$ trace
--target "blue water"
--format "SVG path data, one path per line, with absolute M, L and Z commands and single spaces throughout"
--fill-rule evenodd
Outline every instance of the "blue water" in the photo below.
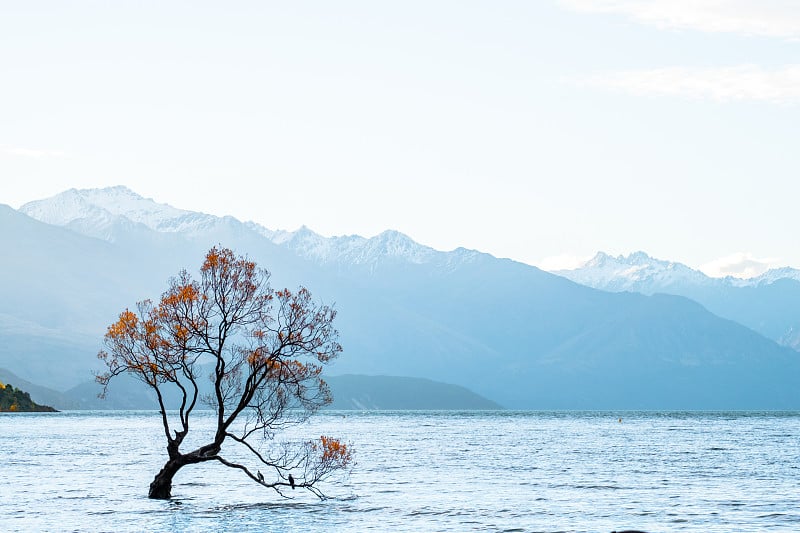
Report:
M 341 436 L 355 446 L 357 464 L 349 477 L 332 480 L 323 487 L 329 499 L 322 501 L 304 491 L 293 491 L 287 500 L 220 465 L 189 466 L 178 474 L 171 502 L 146 499 L 147 486 L 165 459 L 163 435 L 156 412 L 68 412 L 53 414 L 0 415 L 0 447 L 3 466 L 0 517 L 4 529 L 14 531 L 425 531 L 608 531 L 626 529 L 653 531 L 800 531 L 800 413 L 611 413 L 483 412 L 325 413 L 284 436 L 289 439 L 315 438 L 322 434 Z M 199 434 L 212 428 L 208 413 L 194 423 Z

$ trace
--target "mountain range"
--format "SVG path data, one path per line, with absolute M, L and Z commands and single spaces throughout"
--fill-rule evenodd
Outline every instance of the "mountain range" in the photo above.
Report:
M 0 270 L 0 365 L 30 382 L 61 391 L 87 386 L 105 328 L 125 308 L 144 298 L 157 298 L 169 277 L 183 268 L 196 271 L 207 248 L 220 244 L 247 255 L 271 271 L 273 287 L 306 285 L 318 299 L 335 304 L 344 352 L 329 370 L 332 375 L 363 374 L 423 378 L 465 387 L 505 407 L 527 409 L 784 409 L 800 408 L 800 353 L 778 344 L 771 328 L 783 331 L 792 320 L 760 330 L 684 295 L 599 290 L 521 263 L 462 248 L 444 253 L 419 244 L 397 231 L 387 231 L 369 239 L 358 236 L 324 237 L 304 227 L 292 232 L 272 230 L 258 224 L 179 209 L 140 196 L 123 186 L 105 189 L 73 190 L 14 209 L 0 205 L 0 241 L 7 253 Z M 798 281 L 784 279 L 762 285 L 781 293 L 776 284 Z
M 624 256 L 611 256 L 601 252 L 581 267 L 573 270 L 563 270 L 556 273 L 578 283 L 601 290 L 618 292 L 629 291 L 648 295 L 660 293 L 683 296 L 696 301 L 718 316 L 738 322 L 779 343 L 796 349 L 800 348 L 800 270 L 789 268 L 772 269 L 757 277 L 745 279 L 731 277 L 713 278 L 683 264 L 656 259 L 641 251 Z

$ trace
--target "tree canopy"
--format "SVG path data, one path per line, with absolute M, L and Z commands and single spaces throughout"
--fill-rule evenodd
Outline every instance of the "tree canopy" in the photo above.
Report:
M 307 288 L 274 290 L 269 286 L 270 273 L 229 249 L 214 247 L 206 254 L 197 280 L 184 270 L 169 281 L 169 286 L 157 303 L 147 300 L 138 303 L 136 311 L 125 309 L 108 329 L 104 339 L 105 349 L 98 354 L 107 370 L 96 377 L 106 390 L 113 377 L 129 373 L 156 392 L 169 458 L 150 486 L 149 498 L 171 498 L 172 478 L 183 466 L 211 461 L 239 470 L 253 481 L 280 493 L 287 488 L 304 488 L 322 497 L 318 484 L 334 471 L 346 469 L 352 464 L 352 450 L 336 438 L 326 436 L 299 443 L 275 443 L 276 431 L 300 422 L 331 401 L 331 392 L 321 376 L 322 368 L 342 351 L 333 323 L 336 313 L 332 307 L 315 302 Z M 215 411 L 215 430 L 206 444 L 186 453 L 180 448 L 191 428 L 190 419 L 199 402 Z M 252 461 L 234 462 L 220 455 L 223 442 L 231 442 L 240 447 Z M 265 468 L 270 477 L 266 479 L 258 468 Z

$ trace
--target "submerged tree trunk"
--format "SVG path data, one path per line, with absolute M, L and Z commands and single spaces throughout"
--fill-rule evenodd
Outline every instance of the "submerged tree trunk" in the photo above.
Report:
M 179 458 L 169 460 L 164 466 L 156 475 L 153 481 L 151 482 L 148 496 L 152 499 L 171 499 L 171 494 L 172 482 L 173 478 L 180 468 L 187 463 Z
M 204 446 L 186 454 L 182 454 L 177 450 L 184 435 L 179 435 L 180 439 L 170 441 L 167 447 L 170 458 L 157 474 L 151 483 L 148 496 L 152 499 L 171 499 L 172 480 L 179 470 L 186 465 L 195 464 L 207 461 L 214 458 L 220 449 L 220 445 L 216 442 Z

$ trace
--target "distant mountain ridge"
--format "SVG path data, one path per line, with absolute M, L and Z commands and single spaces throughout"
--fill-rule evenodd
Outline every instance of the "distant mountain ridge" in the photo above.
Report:
M 303 226 L 296 231 L 272 230 L 254 222 L 242 222 L 230 216 L 222 217 L 179 209 L 141 196 L 122 185 L 102 189 L 72 189 L 45 199 L 29 202 L 20 207 L 20 212 L 45 223 L 66 227 L 84 235 L 114 242 L 120 231 L 129 231 L 140 225 L 160 233 L 179 233 L 189 235 L 199 235 L 224 225 L 238 226 L 240 230 L 249 230 L 308 259 L 323 263 L 339 262 L 360 265 L 368 265 L 387 258 L 393 258 L 418 264 L 440 261 L 469 260 L 479 253 L 461 248 L 448 254 L 420 244 L 398 231 L 388 230 L 372 238 L 357 236 L 324 237 Z
M 218 217 L 183 210 L 142 197 L 123 185 L 102 189 L 71 189 L 46 199 L 29 202 L 20 207 L 20 211 L 42 222 L 74 229 L 80 233 L 110 241 L 114 241 L 114 234 L 108 231 L 116 225 L 120 224 L 129 228 L 139 224 L 160 232 L 176 232 L 197 231 L 214 223 Z
M 338 327 L 345 350 L 329 370 L 332 375 L 363 374 L 422 378 L 462 386 L 507 408 L 652 409 L 798 408 L 800 396 L 795 377 L 800 373 L 798 354 L 735 322 L 718 317 L 691 300 L 677 296 L 605 292 L 589 288 L 531 266 L 465 249 L 443 252 L 426 247 L 397 232 L 387 231 L 375 237 L 321 237 L 305 227 L 295 232 L 274 231 L 235 219 L 186 211 L 145 199 L 123 187 L 75 191 L 24 205 L 20 211 L 0 207 L 0 244 L 11 253 L 0 265 L 0 320 L 1 333 L 0 364 L 23 378 L 63 391 L 87 382 L 98 363 L 95 357 L 106 326 L 125 308 L 144 298 L 158 298 L 168 278 L 184 267 L 194 272 L 207 248 L 220 243 L 248 256 L 271 271 L 273 287 L 306 285 L 318 299 L 336 303 Z
M 20 207 L 19 211 L 42 222 L 71 229 L 79 233 L 109 241 L 114 241 L 113 227 L 117 226 L 128 231 L 139 225 L 161 233 L 201 234 L 219 225 L 238 224 L 268 239 L 275 244 L 284 246 L 304 257 L 323 263 L 338 262 L 354 264 L 368 264 L 385 257 L 395 257 L 417 264 L 439 261 L 471 260 L 481 252 L 459 248 L 450 252 L 442 252 L 415 242 L 408 236 L 393 230 L 387 230 L 371 239 L 356 235 L 325 237 L 304 226 L 294 231 L 272 230 L 254 222 L 242 222 L 230 216 L 221 217 L 177 208 L 139 195 L 125 186 L 120 185 L 101 189 L 71 189 L 49 198 L 29 202 Z M 754 278 L 712 278 L 697 270 L 680 263 L 656 259 L 639 250 L 626 255 L 613 256 L 600 251 L 581 267 L 570 270 L 558 270 L 553 273 L 590 287 L 612 291 L 628 290 L 648 294 L 661 291 L 665 286 L 686 284 L 746 287 L 772 283 L 781 279 L 800 281 L 800 270 L 788 267 L 774 269 Z
M 600 251 L 582 267 L 574 270 L 564 270 L 553 272 L 578 283 L 603 290 L 616 291 L 626 290 L 651 294 L 659 291 L 661 287 L 684 283 L 704 283 L 710 279 L 702 273 L 683 264 L 655 259 L 642 252 L 636 252 L 628 255 L 613 257 Z
M 616 292 L 629 291 L 650 295 L 660 293 L 683 296 L 697 301 L 719 316 L 733 320 L 753 329 L 782 344 L 800 349 L 800 270 L 788 267 L 770 270 L 759 276 L 747 279 L 730 277 L 714 278 L 680 263 L 656 259 L 640 251 L 625 256 L 621 255 L 615 257 L 601 252 L 577 269 L 553 272 L 577 283 L 597 289 Z
M 419 378 L 354 375 L 350 374 L 341 376 L 329 376 L 325 378 L 332 391 L 333 403 L 325 408 L 343 410 L 500 410 L 501 406 L 463 387 Z M 35 402 L 64 410 L 140 409 L 152 410 L 159 408 L 156 398 L 136 381 L 128 379 L 113 383 L 106 398 L 101 400 L 97 395 L 98 389 L 95 382 L 85 382 L 62 393 L 24 380 L 4 368 L 0 368 L 0 393 L 4 383 L 15 383 L 28 393 Z
M 333 402 L 328 408 L 347 410 L 498 410 L 503 408 L 499 405 L 463 387 L 435 382 L 428 379 L 384 376 L 366 376 L 349 374 L 340 376 L 333 376 L 326 379 L 333 393 Z
M 800 270 L 789 267 L 775 268 L 753 278 L 738 278 L 730 276 L 722 278 L 713 278 L 699 271 L 681 263 L 657 259 L 642 251 L 638 251 L 626 255 L 613 256 L 600 251 L 582 266 L 574 269 L 552 271 L 554 273 L 581 284 L 602 290 L 615 291 L 627 290 L 647 294 L 658 292 L 666 292 L 664 288 L 687 285 L 727 287 L 755 287 L 784 279 L 800 281 Z

